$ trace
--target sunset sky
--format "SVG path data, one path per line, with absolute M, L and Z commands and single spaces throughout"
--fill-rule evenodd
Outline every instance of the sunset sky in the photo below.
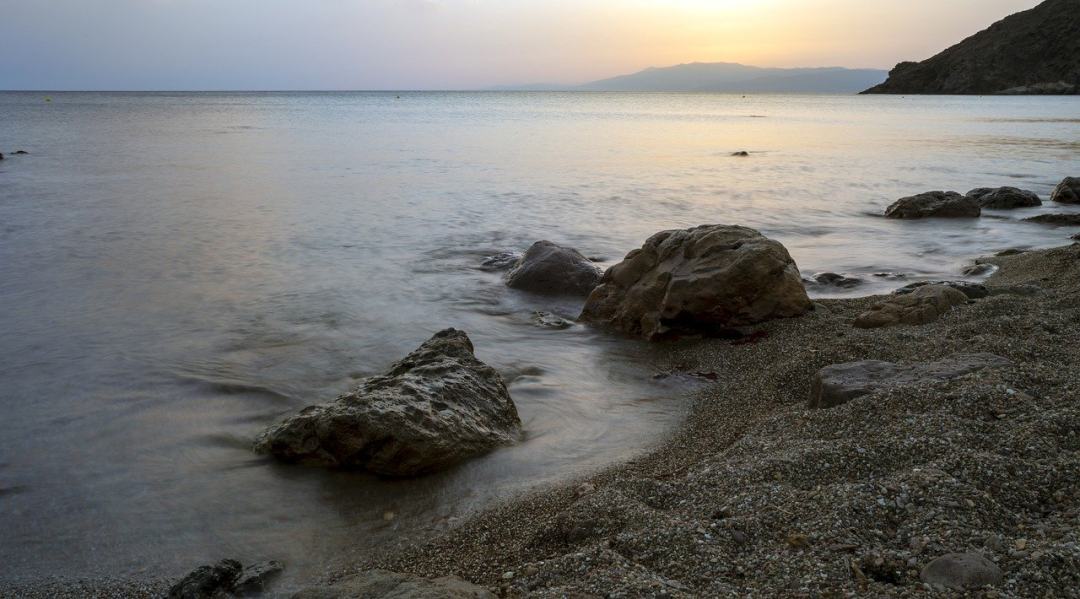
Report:
M 462 89 L 535 82 L 576 83 L 674 63 L 724 61 L 766 66 L 838 66 L 889 68 L 901 60 L 924 59 L 1009 14 L 1036 6 L 1038 0 L 0 0 L 0 89 Z

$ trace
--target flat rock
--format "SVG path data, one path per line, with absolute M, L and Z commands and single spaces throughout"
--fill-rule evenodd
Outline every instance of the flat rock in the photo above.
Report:
M 1024 219 L 1025 221 L 1046 224 L 1061 226 L 1080 226 L 1080 212 L 1073 214 L 1044 214 Z
M 831 408 L 877 391 L 928 381 L 941 381 L 954 378 L 986 368 L 1007 366 L 1011 364 L 1009 360 L 992 354 L 981 353 L 977 354 L 960 354 L 940 361 L 910 364 L 900 364 L 882 361 L 870 360 L 830 365 L 816 373 L 812 381 L 809 407 L 815 409 Z
M 506 283 L 509 287 L 538 293 L 561 295 L 587 295 L 596 287 L 602 276 L 602 271 L 586 257 L 573 248 L 564 247 L 549 241 L 538 241 L 531 246 L 517 263 L 507 272 Z
M 1042 202 L 1036 193 L 1014 187 L 1000 187 L 996 188 L 979 188 L 969 191 L 966 195 L 976 200 L 980 207 L 986 209 L 1010 209 L 1041 206 Z
M 860 328 L 877 328 L 902 325 L 921 325 L 933 322 L 954 307 L 966 303 L 969 298 L 963 293 L 946 285 L 926 285 L 918 288 L 911 293 L 892 296 L 874 305 L 855 319 L 854 326 Z
M 982 213 L 978 202 L 974 198 L 954 192 L 931 191 L 899 199 L 887 208 L 885 214 L 887 218 L 901 219 L 942 218 L 954 218 L 977 217 Z
M 952 553 L 938 557 L 925 566 L 920 573 L 920 578 L 923 582 L 933 585 L 940 585 L 949 589 L 961 591 L 978 589 L 990 585 L 996 586 L 1001 584 L 1003 580 L 1003 572 L 997 565 L 981 555 L 974 553 Z
M 981 284 L 964 281 L 922 281 L 909 284 L 892 292 L 897 295 L 903 295 L 912 293 L 918 289 L 927 286 L 947 286 L 963 293 L 970 299 L 979 299 L 987 297 L 991 294 L 990 290 L 985 286 Z
M 703 225 L 691 229 L 663 231 L 650 237 L 641 248 L 631 251 L 624 260 L 606 271 L 600 284 L 590 295 L 581 314 L 581 320 L 647 339 L 655 339 L 671 334 L 724 334 L 738 328 L 772 319 L 799 316 L 810 310 L 811 306 L 797 266 L 783 245 L 747 227 L 723 225 Z
M 305 589 L 293 595 L 293 599 L 495 599 L 495 595 L 486 589 L 453 576 L 433 579 L 427 579 L 411 575 L 379 570 L 374 570 L 361 573 L 341 580 L 332 585 Z
M 491 367 L 476 359 L 472 343 L 463 331 L 447 329 L 436 334 L 413 352 L 392 366 L 386 374 L 368 378 L 355 390 L 330 403 L 308 407 L 260 435 L 253 446 L 256 452 L 272 455 L 284 461 L 361 470 L 388 477 L 414 476 L 442 469 L 517 440 L 520 433 L 520 419 L 501 376 Z
M 1062 182 L 1057 185 L 1052 193 L 1051 200 L 1055 202 L 1069 204 L 1080 204 L 1080 177 L 1066 177 Z

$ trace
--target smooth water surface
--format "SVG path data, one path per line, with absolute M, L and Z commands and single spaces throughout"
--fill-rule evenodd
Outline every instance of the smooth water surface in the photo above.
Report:
M 1046 195 L 1061 178 L 1080 171 L 1080 101 L 1074 98 L 953 98 L 507 93 L 146 94 L 1 93 L 0 102 L 0 234 L 0 578 L 29 578 L 58 571 L 73 575 L 174 575 L 218 557 L 285 560 L 293 577 L 447 524 L 464 513 L 534 484 L 564 479 L 648 448 L 677 422 L 688 382 L 656 379 L 648 347 L 580 327 L 554 332 L 533 325 L 534 310 L 574 317 L 581 304 L 511 291 L 478 265 L 487 255 L 524 249 L 538 238 L 567 243 L 609 265 L 657 230 L 715 222 L 749 225 L 785 243 L 806 275 L 831 270 L 868 279 L 858 294 L 880 292 L 918 278 L 953 277 L 978 254 L 1009 248 L 1061 245 L 1074 230 L 1021 223 L 1018 218 L 1065 207 L 990 213 L 974 220 L 895 222 L 878 216 L 894 198 L 926 190 L 1015 185 Z M 304 405 L 331 399 L 361 377 L 381 370 L 448 325 L 468 330 L 481 357 L 505 374 L 524 422 L 527 440 L 443 474 L 415 481 L 388 482 L 361 475 L 276 465 L 249 453 L 250 440 L 263 428 Z

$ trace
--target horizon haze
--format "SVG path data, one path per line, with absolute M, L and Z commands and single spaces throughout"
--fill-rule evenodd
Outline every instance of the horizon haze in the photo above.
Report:
M 731 62 L 769 68 L 840 67 L 889 70 L 899 61 L 926 58 L 1009 14 L 1036 6 L 1037 0 L 957 0 L 946 5 L 928 0 L 865 2 L 861 0 L 675 0 L 596 0 L 581 4 L 535 0 L 320 0 L 233 0 L 225 4 L 211 0 L 52 0 L 30 3 L 17 0 L 0 0 L 0 90 L 464 90 L 522 86 L 538 82 L 572 86 L 658 67 L 700 62 Z

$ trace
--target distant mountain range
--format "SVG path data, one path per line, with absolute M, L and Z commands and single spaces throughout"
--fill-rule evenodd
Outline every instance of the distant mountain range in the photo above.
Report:
M 887 81 L 870 89 L 864 93 L 898 94 L 1080 94 L 1080 0 L 1047 0 L 1032 9 L 1014 14 L 923 62 L 901 62 L 891 72 Z
M 738 93 L 855 93 L 885 81 L 887 71 L 872 69 L 849 69 L 837 67 L 811 68 L 764 68 L 732 63 L 688 63 L 669 67 L 649 68 L 639 72 L 579 85 L 540 84 L 513 86 L 500 86 L 498 90 L 545 91 L 621 91 L 644 92 L 715 92 Z

